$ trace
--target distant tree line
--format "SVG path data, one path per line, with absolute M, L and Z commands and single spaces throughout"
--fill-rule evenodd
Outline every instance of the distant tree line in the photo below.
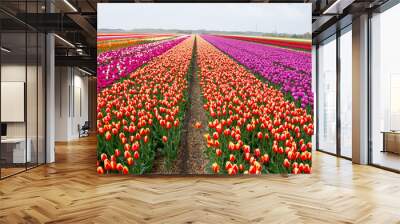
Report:
M 311 39 L 312 37 L 311 33 L 308 32 L 303 34 L 299 34 L 277 33 L 268 33 L 249 31 L 226 31 L 204 30 L 189 30 L 167 29 L 134 29 L 130 30 L 112 29 L 99 29 L 98 32 L 111 33 L 115 32 L 116 33 L 168 33 L 191 34 L 212 34 L 235 35 L 243 35 L 258 36 L 262 36 L 283 37 L 292 38 Z
M 312 38 L 312 34 L 308 32 L 307 33 L 301 34 L 294 34 L 278 33 L 265 33 L 261 36 L 265 36 L 282 37 L 297 38 L 306 39 L 310 39 Z

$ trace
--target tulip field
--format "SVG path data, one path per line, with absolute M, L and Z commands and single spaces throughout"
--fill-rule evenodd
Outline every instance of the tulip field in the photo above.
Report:
M 174 35 L 166 34 L 155 35 L 141 34 L 99 34 L 98 36 L 97 43 L 97 47 L 98 53 L 114 50 L 125 47 L 141 44 L 153 42 L 159 40 L 168 39 L 174 37 Z
M 212 35 L 132 34 L 99 34 L 98 43 L 97 72 L 98 76 L 97 113 L 97 173 L 102 174 L 220 174 L 231 175 L 250 174 L 289 173 L 293 174 L 310 173 L 312 169 L 311 138 L 314 132 L 312 112 L 313 104 L 313 94 L 311 88 L 311 58 L 310 47 L 304 42 L 289 40 L 270 41 L 265 42 L 253 37 Z M 196 172 L 188 171 L 191 163 L 195 164 Z M 198 157 L 191 156 L 195 149 L 199 152 Z

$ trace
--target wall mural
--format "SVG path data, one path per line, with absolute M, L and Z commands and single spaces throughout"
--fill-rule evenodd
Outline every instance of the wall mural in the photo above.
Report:
M 311 173 L 313 122 L 313 94 L 311 86 L 311 4 L 118 4 L 107 3 L 98 5 L 97 72 L 98 79 L 97 112 L 98 145 L 97 150 L 97 173 L 104 174 L 219 174 L 225 175 L 287 173 L 296 174 Z M 298 12 L 291 20 L 280 16 L 289 13 L 286 9 Z

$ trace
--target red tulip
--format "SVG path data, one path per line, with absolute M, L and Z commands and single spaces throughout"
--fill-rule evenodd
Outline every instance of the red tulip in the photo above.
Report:
M 308 156 L 307 156 L 306 152 L 302 152 L 300 157 L 302 161 L 303 161 L 307 160 Z
M 257 147 L 254 151 L 254 155 L 257 157 L 259 157 L 261 154 L 259 147 L 258 149 Z
M 257 170 L 255 166 L 251 165 L 248 172 L 251 174 L 256 174 Z
M 116 162 L 117 161 L 113 160 L 110 162 L 111 168 L 112 170 L 116 170 Z
M 118 130 L 115 128 L 112 129 L 112 133 L 115 137 L 118 133 Z
M 160 124 L 163 128 L 164 127 L 166 126 L 166 121 L 164 120 L 160 120 Z
M 236 175 L 238 171 L 238 167 L 235 163 L 231 168 L 228 169 L 228 174 L 231 175 Z
M 219 173 L 219 165 L 217 163 L 213 163 L 212 166 L 213 172 L 215 173 Z
M 233 142 L 229 142 L 228 147 L 229 150 L 231 151 L 235 150 L 235 144 Z
M 115 149 L 114 154 L 117 158 L 118 157 L 122 154 L 121 153 L 119 149 Z
M 249 160 L 249 162 L 252 166 L 256 160 L 255 160 L 254 156 L 251 156 Z
M 310 168 L 309 164 L 305 164 L 304 167 L 304 173 L 308 174 L 311 173 L 311 166 Z
M 140 152 L 136 151 L 134 153 L 134 158 L 137 159 L 139 158 L 139 153 Z
M 244 168 L 243 164 L 240 164 L 239 166 L 239 170 L 242 171 L 244 170 Z
M 304 144 L 302 144 L 300 148 L 301 151 L 303 152 L 307 150 L 307 146 Z
M 214 147 L 216 148 L 220 147 L 220 144 L 218 140 L 215 140 L 214 143 Z
M 248 145 L 244 145 L 243 148 L 243 152 L 248 153 L 250 152 L 250 146 Z
M 104 174 L 104 171 L 102 167 L 100 166 L 98 167 L 97 168 L 97 173 L 100 174 Z
M 216 156 L 220 157 L 222 154 L 222 150 L 218 149 L 216 149 Z
M 124 154 L 124 158 L 126 158 L 126 159 L 130 157 L 131 157 L 131 155 L 129 151 L 125 151 Z
M 101 160 L 103 161 L 107 159 L 107 155 L 104 153 L 102 153 L 101 156 Z
M 132 144 L 132 151 L 138 151 L 139 147 L 139 143 L 137 142 L 136 142 Z
M 163 136 L 162 138 L 162 142 L 165 143 L 169 140 L 168 139 L 167 136 Z
M 124 146 L 124 150 L 127 151 L 128 151 L 132 148 L 131 147 L 129 144 L 125 144 Z
M 264 154 L 263 158 L 263 162 L 266 163 L 270 162 L 269 161 L 269 155 L 268 154 Z
M 312 158 L 312 153 L 311 153 L 307 151 L 306 156 L 307 154 L 307 160 L 310 160 L 311 162 Z
M 216 140 L 218 140 L 219 136 L 220 135 L 216 132 L 213 133 L 213 138 Z
M 225 129 L 224 131 L 224 135 L 227 136 L 231 135 L 230 134 L 230 130 L 229 129 Z
M 298 169 L 299 167 L 299 172 L 302 172 L 304 169 L 304 164 L 302 163 L 300 163 Z
M 232 154 L 230 154 L 229 159 L 232 163 L 233 162 L 235 161 L 235 156 Z
M 232 165 L 230 161 L 227 161 L 225 165 L 225 169 L 228 170 L 232 167 Z
M 172 124 L 169 122 L 166 123 L 166 128 L 169 129 L 172 127 Z
M 116 167 L 118 171 L 122 171 L 123 167 L 121 163 L 117 163 L 117 166 Z
M 111 139 L 111 135 L 109 131 L 107 131 L 105 135 L 105 137 L 106 141 L 110 141 Z
M 129 170 L 127 166 L 124 166 L 123 169 L 123 171 L 122 171 L 124 175 L 128 174 L 129 172 Z
M 244 158 L 247 162 L 248 161 L 250 160 L 250 153 L 245 153 Z
M 219 124 L 216 126 L 216 130 L 218 134 L 221 134 L 222 132 L 222 126 L 223 125 Z
M 288 159 L 285 159 L 283 163 L 283 165 L 287 168 L 291 167 L 290 166 L 290 163 Z
M 104 167 L 106 170 L 110 170 L 111 168 L 111 164 L 109 160 L 107 159 L 106 159 L 102 162 L 104 163 Z
M 202 127 L 201 123 L 197 121 L 194 125 L 195 128 L 200 129 Z
M 129 166 L 133 165 L 134 161 L 133 161 L 132 157 L 128 157 L 130 158 L 127 158 L 127 163 Z
M 273 150 L 273 152 L 277 153 L 278 151 L 278 146 L 274 144 L 272 148 Z

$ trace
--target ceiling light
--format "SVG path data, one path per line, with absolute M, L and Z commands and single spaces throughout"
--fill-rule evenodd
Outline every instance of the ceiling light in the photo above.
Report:
M 3 51 L 7 53 L 10 53 L 12 51 L 6 48 L 2 47 L 0 48 L 2 52 Z
M 336 1 L 325 10 L 324 10 L 323 14 L 325 15 L 330 14 L 334 14 L 339 15 L 337 14 L 342 14 L 344 9 L 345 9 L 355 2 L 357 0 L 336 0 Z
M 89 72 L 78 67 L 78 71 L 79 70 L 84 73 L 90 76 L 94 75 Z
M 342 0 L 337 0 L 325 10 L 324 11 L 322 14 L 326 14 L 331 13 L 330 11 L 336 7 L 337 7 L 338 3 Z M 337 14 L 339 14 L 338 12 Z
M 55 36 L 56 37 L 65 43 L 73 48 L 75 48 L 75 45 L 74 45 L 70 42 L 60 36 L 56 34 L 54 34 Z
M 68 5 L 74 12 L 78 12 L 78 11 L 68 0 L 64 0 L 64 3 Z

